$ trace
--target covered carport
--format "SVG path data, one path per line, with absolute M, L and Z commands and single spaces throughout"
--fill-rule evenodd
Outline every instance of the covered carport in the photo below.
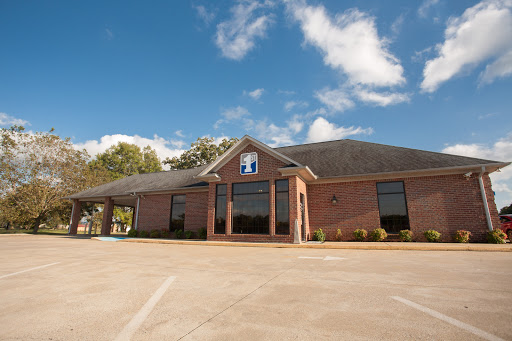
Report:
M 136 226 L 137 222 L 137 205 L 139 198 L 134 192 L 127 195 L 122 195 L 98 197 L 74 198 L 69 198 L 73 203 L 69 232 L 72 236 L 77 234 L 78 225 L 81 219 L 82 205 L 86 203 L 97 204 L 103 204 L 103 215 L 100 235 L 110 235 L 111 229 L 114 206 L 127 207 L 133 208 L 133 226 Z

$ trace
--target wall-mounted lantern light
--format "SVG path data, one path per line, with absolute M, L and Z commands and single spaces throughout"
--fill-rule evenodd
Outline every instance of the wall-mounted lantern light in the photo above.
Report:
M 337 203 L 337 199 L 335 195 L 333 193 L 333 196 L 331 200 L 332 204 L 336 204 Z

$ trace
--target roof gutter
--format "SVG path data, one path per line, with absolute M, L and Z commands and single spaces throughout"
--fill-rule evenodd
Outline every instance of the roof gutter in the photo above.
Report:
M 488 204 L 484 185 L 482 177 L 486 170 L 486 166 L 481 166 L 481 171 L 478 176 L 479 183 L 485 212 L 487 223 L 489 231 L 493 231 L 493 227 Z

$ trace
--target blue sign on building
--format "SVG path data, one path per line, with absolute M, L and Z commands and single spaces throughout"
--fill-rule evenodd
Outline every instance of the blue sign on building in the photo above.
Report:
M 258 168 L 258 163 L 257 165 L 258 160 L 256 151 L 251 153 L 245 153 L 241 155 L 240 166 L 240 174 L 243 175 L 253 174 L 257 174 Z

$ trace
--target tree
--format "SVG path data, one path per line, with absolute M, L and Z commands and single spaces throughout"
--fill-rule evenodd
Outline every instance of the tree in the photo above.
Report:
M 25 133 L 23 127 L 14 126 L 9 129 L 1 128 L 0 133 L 0 199 L 2 220 L 24 226 L 32 225 L 36 234 L 40 224 L 46 220 L 69 211 L 70 203 L 61 199 L 71 194 L 97 185 L 106 180 L 101 174 L 101 170 L 92 168 L 87 163 L 89 156 L 85 150 L 75 150 L 69 138 L 63 139 L 53 134 L 53 129 L 49 132 Z
M 216 145 L 213 138 L 205 137 L 199 138 L 191 144 L 191 148 L 183 153 L 178 157 L 173 157 L 172 159 L 168 157 L 163 161 L 163 164 L 169 165 L 172 170 L 193 168 L 213 162 L 214 160 L 225 152 L 238 141 L 238 138 L 223 139 L 219 145 Z
M 110 147 L 103 153 L 98 154 L 95 161 L 94 159 L 91 163 L 94 167 L 100 165 L 106 168 L 112 180 L 120 179 L 131 175 L 138 174 L 162 171 L 162 168 L 160 160 L 157 155 L 155 150 L 148 146 L 141 150 L 141 148 L 137 145 L 124 142 L 119 142 L 118 144 Z
M 506 206 L 502 207 L 499 213 L 500 215 L 507 214 L 512 214 L 512 203 L 508 206 Z

